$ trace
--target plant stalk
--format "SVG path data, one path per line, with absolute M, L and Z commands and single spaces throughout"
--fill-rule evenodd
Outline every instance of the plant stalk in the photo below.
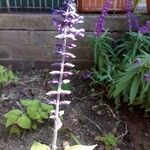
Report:
M 52 150 L 56 150 L 57 149 L 57 145 L 58 131 L 59 130 L 58 127 L 57 119 L 59 119 L 59 110 L 60 100 L 61 94 L 60 92 L 62 89 L 63 73 L 64 72 L 65 56 L 65 55 L 62 54 L 61 67 L 59 78 L 58 86 L 58 90 L 59 94 L 58 93 L 56 101 L 55 116 L 54 131 L 53 139 Z M 66 37 L 67 31 L 67 27 L 65 27 L 64 30 L 64 37 L 63 41 L 62 52 L 65 53 L 66 51 L 66 47 L 67 41 Z

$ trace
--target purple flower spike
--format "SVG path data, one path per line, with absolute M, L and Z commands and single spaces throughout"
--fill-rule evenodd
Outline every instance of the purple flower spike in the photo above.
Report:
M 101 14 L 96 23 L 95 35 L 98 36 L 102 34 L 104 32 L 105 28 L 105 19 L 107 15 L 108 17 L 108 12 L 110 8 L 111 8 L 113 4 L 113 0 L 107 0 L 102 9 L 102 10 Z
M 147 80 L 150 84 L 150 72 L 146 74 L 145 75 L 146 82 Z
M 126 3 L 127 18 L 128 20 L 127 21 L 130 32 L 131 31 L 133 30 L 131 29 L 138 30 L 140 26 L 139 22 L 139 18 L 133 13 L 135 12 L 132 12 L 133 5 L 133 1 L 131 0 L 127 0 Z
M 77 57 L 70 52 L 71 51 L 67 52 L 67 48 L 68 49 L 70 50 L 76 47 L 76 45 L 70 42 L 77 40 L 78 36 L 83 37 L 84 35 L 84 29 L 77 29 L 73 26 L 79 23 L 83 23 L 83 17 L 78 15 L 75 8 L 71 5 L 71 0 L 65 0 L 64 6 L 64 10 L 59 10 L 54 12 L 55 15 L 59 15 L 59 17 L 57 16 L 52 20 L 54 25 L 57 29 L 59 34 L 55 36 L 56 41 L 58 41 L 58 42 L 55 47 L 56 48 L 55 53 L 56 54 L 60 56 L 61 56 L 61 62 L 56 63 L 55 62 L 53 66 L 59 68 L 49 73 L 54 76 L 54 80 L 53 80 L 48 83 L 53 83 L 57 85 L 58 85 L 58 87 L 56 91 L 50 91 L 46 93 L 47 95 L 51 97 L 51 96 L 55 97 L 56 101 L 50 101 L 51 104 L 54 104 L 55 108 L 55 110 L 52 115 L 51 118 L 53 118 L 55 123 L 54 124 L 54 135 L 53 139 L 52 150 L 56 150 L 57 148 L 57 138 L 58 130 L 62 127 L 62 123 L 60 117 L 62 111 L 60 109 L 60 105 L 66 105 L 70 104 L 70 101 L 66 101 L 62 100 L 61 102 L 62 95 L 67 95 L 71 93 L 71 91 L 65 90 L 62 89 L 62 85 L 70 83 L 70 80 L 67 79 L 68 76 L 74 74 L 67 69 L 72 68 L 76 65 L 72 65 L 74 64 L 68 62 L 70 58 L 74 58 Z M 66 59 L 68 59 L 67 63 Z
M 139 30 L 140 33 L 142 34 L 146 33 L 150 33 L 150 21 L 147 21 L 146 25 L 141 27 Z

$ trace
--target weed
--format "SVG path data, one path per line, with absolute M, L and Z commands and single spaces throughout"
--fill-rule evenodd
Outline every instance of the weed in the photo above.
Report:
M 25 111 L 17 109 L 14 109 L 5 114 L 4 113 L 5 122 L 5 126 L 10 129 L 10 134 L 15 134 L 19 136 L 22 130 L 25 129 L 32 129 L 36 130 L 37 129 L 37 125 L 41 123 L 44 123 L 44 120 L 49 118 L 49 114 L 53 109 L 53 107 L 54 106 L 43 103 L 38 100 L 34 100 L 24 99 L 25 100 L 21 100 L 21 105 L 25 107 Z
M 3 85 L 10 82 L 15 81 L 17 80 L 17 76 L 10 70 L 5 67 L 0 65 L 0 84 Z

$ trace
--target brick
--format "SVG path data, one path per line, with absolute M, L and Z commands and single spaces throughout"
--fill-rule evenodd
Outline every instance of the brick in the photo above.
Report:
M 30 60 L 28 59 L 33 60 L 38 59 L 51 60 L 52 58 L 52 53 L 51 55 L 52 48 L 47 47 L 31 46 L 18 46 L 14 47 L 9 47 L 9 50 L 8 48 L 10 56 L 15 59 L 21 59 Z
M 9 58 L 9 53 L 6 48 L 7 47 L 0 46 L 0 58 Z
M 1 14 L 0 21 L 0 29 L 6 30 L 7 29 L 26 30 L 35 30 L 33 31 L 40 30 L 52 30 L 50 31 L 56 30 L 51 21 L 54 16 L 53 15 L 45 14 Z M 112 31 L 124 31 L 127 29 L 126 20 L 126 15 L 120 14 L 122 15 L 116 15 L 112 14 L 114 15 L 109 15 L 106 20 L 106 27 L 110 29 Z M 80 27 L 84 27 L 88 31 L 93 31 L 95 26 L 95 23 L 99 16 L 99 14 L 93 14 L 95 15 L 89 14 L 83 14 L 85 20 L 84 24 L 78 25 Z M 142 15 L 142 17 L 140 17 L 141 22 L 144 22 L 150 18 L 148 15 Z

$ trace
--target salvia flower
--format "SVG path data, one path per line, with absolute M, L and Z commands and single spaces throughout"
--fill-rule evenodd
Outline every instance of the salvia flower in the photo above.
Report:
M 146 81 L 150 83 L 150 72 L 146 74 L 145 73 L 145 77 Z
M 141 58 L 137 58 L 134 63 L 134 64 L 136 67 L 140 65 L 141 65 L 141 62 L 142 64 Z
M 127 21 L 129 29 L 131 32 L 134 28 L 134 30 L 138 30 L 140 26 L 139 21 L 138 15 L 137 17 L 132 10 L 133 8 L 133 1 L 131 0 L 127 0 L 126 3 L 127 18 Z
M 95 35 L 98 36 L 102 34 L 104 32 L 105 28 L 105 20 L 107 15 L 108 17 L 108 12 L 112 6 L 113 2 L 113 0 L 107 0 L 104 5 L 102 9 L 101 15 L 99 17 L 96 23 Z
M 147 21 L 145 26 L 140 27 L 139 30 L 139 31 L 141 34 L 150 33 L 150 21 Z
M 87 70 L 85 71 L 81 74 L 81 75 L 83 79 L 90 79 L 93 73 L 94 72 L 92 72 L 88 70 Z
M 71 71 L 68 71 L 69 69 L 74 67 L 75 65 L 67 61 L 66 63 L 66 58 L 75 58 L 76 56 L 70 52 L 71 50 L 72 49 L 76 47 L 76 45 L 70 42 L 72 41 L 76 41 L 79 36 L 82 37 L 84 36 L 84 29 L 77 29 L 73 26 L 79 23 L 83 23 L 83 17 L 77 14 L 75 9 L 68 0 L 66 0 L 64 4 L 64 10 L 57 10 L 53 13 L 57 16 L 53 19 L 53 23 L 54 25 L 57 29 L 59 34 L 55 36 L 55 38 L 58 42 L 55 47 L 56 49 L 55 55 L 56 54 L 61 57 L 61 62 L 57 62 L 53 64 L 53 67 L 57 67 L 57 69 L 50 72 L 51 76 L 52 74 L 54 78 L 53 80 L 48 82 L 48 83 L 53 84 L 57 86 L 57 89 L 55 90 L 50 91 L 46 93 L 51 98 L 48 103 L 51 104 L 55 105 L 55 111 L 54 111 L 52 116 L 50 117 L 54 119 L 54 135 L 53 139 L 52 150 L 56 150 L 57 148 L 57 138 L 58 130 L 62 127 L 62 123 L 60 118 L 62 114 L 62 110 L 60 110 L 60 105 L 66 105 L 70 104 L 70 101 L 62 101 L 61 99 L 63 95 L 67 95 L 71 93 L 71 91 L 62 89 L 62 85 L 70 83 L 70 80 L 67 79 L 67 77 L 73 74 Z M 69 50 L 69 52 L 66 51 Z

